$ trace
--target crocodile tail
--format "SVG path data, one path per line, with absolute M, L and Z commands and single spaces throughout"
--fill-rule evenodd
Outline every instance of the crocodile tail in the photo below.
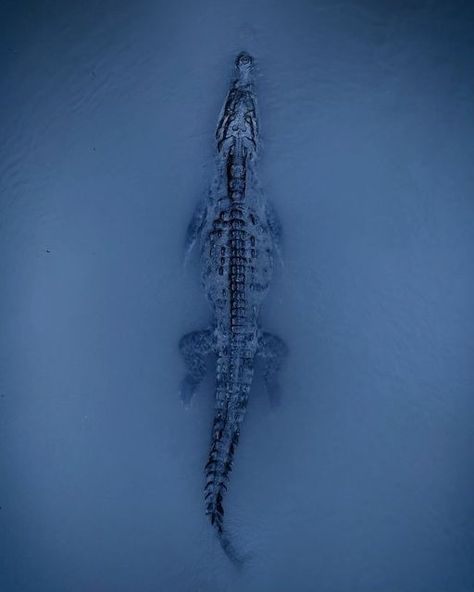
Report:
M 238 425 L 233 425 L 226 413 L 217 411 L 213 426 L 211 447 L 208 460 L 205 469 L 206 478 L 205 495 L 206 513 L 216 531 L 223 550 L 236 566 L 242 564 L 242 559 L 232 544 L 227 533 L 224 528 L 224 516 L 223 499 L 226 492 L 232 467 L 235 450 L 238 444 L 239 434 Z
M 212 431 L 211 444 L 208 460 L 205 469 L 206 480 L 205 489 L 205 495 L 206 513 L 215 529 L 224 551 L 234 564 L 241 566 L 243 559 L 230 541 L 224 527 L 224 513 L 223 500 L 226 492 L 233 463 L 235 451 L 238 445 L 240 433 L 240 426 L 246 411 L 249 390 L 253 374 L 253 359 L 236 356 L 225 357 L 221 355 L 218 360 L 216 407 Z

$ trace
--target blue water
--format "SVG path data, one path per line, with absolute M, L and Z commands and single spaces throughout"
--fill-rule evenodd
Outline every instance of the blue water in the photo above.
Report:
M 119 2 L 3 2 L 1 9 L 0 280 L 0 588 L 1 592 L 474 592 L 474 229 L 473 8 L 470 2 L 348 0 L 320 2 L 307 0 Z M 255 56 L 263 143 L 259 176 L 285 227 L 284 266 L 277 274 L 264 310 L 264 327 L 286 338 L 291 353 L 281 378 L 284 401 L 273 411 L 256 379 L 226 502 L 226 518 L 238 545 L 253 555 L 251 563 L 239 576 L 226 559 L 205 517 L 202 498 L 203 474 L 212 417 L 212 377 L 205 383 L 187 412 L 179 403 L 178 388 L 184 369 L 176 347 L 182 333 L 207 326 L 209 314 L 200 286 L 197 260 L 182 268 L 184 232 L 192 212 L 213 177 L 213 135 L 236 53 L 244 48 Z

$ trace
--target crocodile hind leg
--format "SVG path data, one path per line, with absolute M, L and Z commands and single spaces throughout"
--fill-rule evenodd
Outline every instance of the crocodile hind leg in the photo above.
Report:
M 280 338 L 269 333 L 263 333 L 259 341 L 257 355 L 263 359 L 264 363 L 264 376 L 265 386 L 273 406 L 277 406 L 280 402 L 280 389 L 278 381 L 278 373 L 288 353 L 288 349 L 284 341 Z
M 179 348 L 185 362 L 187 373 L 181 384 L 180 393 L 181 401 L 188 407 L 197 388 L 205 376 L 206 372 L 206 357 L 213 351 L 213 343 L 212 332 L 208 330 L 196 331 L 187 334 L 182 337 L 179 344 Z

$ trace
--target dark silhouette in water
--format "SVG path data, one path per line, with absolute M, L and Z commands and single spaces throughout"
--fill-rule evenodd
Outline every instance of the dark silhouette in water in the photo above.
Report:
M 265 362 L 265 384 L 272 401 L 278 400 L 277 373 L 286 354 L 286 346 L 280 338 L 262 331 L 259 325 L 259 310 L 270 284 L 276 255 L 279 249 L 280 227 L 272 208 L 266 201 L 258 183 L 255 170 L 259 145 L 256 100 L 253 85 L 253 59 L 248 53 L 240 53 L 236 60 L 236 75 L 225 102 L 216 132 L 217 148 L 217 173 L 207 200 L 198 207 L 188 229 L 187 238 L 187 254 L 198 240 L 200 245 L 202 266 L 202 282 L 213 312 L 212 328 L 187 334 L 180 340 L 180 348 L 188 370 L 181 387 L 181 399 L 187 404 L 205 375 L 206 356 L 212 352 L 217 354 L 216 395 L 215 412 L 209 456 L 205 469 L 206 478 L 205 495 L 206 511 L 228 557 L 237 565 L 242 565 L 243 558 L 232 545 L 224 528 L 223 498 L 226 491 L 234 455 L 240 436 L 240 427 L 245 415 L 254 371 L 255 356 L 260 356 Z

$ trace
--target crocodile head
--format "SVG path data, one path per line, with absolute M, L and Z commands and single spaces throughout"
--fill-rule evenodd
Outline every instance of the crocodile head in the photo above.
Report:
M 247 52 L 241 52 L 235 59 L 236 76 L 232 83 L 224 105 L 216 132 L 217 146 L 218 151 L 225 159 L 231 151 L 236 158 L 246 158 L 247 155 L 256 153 L 258 140 L 256 107 L 252 79 L 254 60 Z

